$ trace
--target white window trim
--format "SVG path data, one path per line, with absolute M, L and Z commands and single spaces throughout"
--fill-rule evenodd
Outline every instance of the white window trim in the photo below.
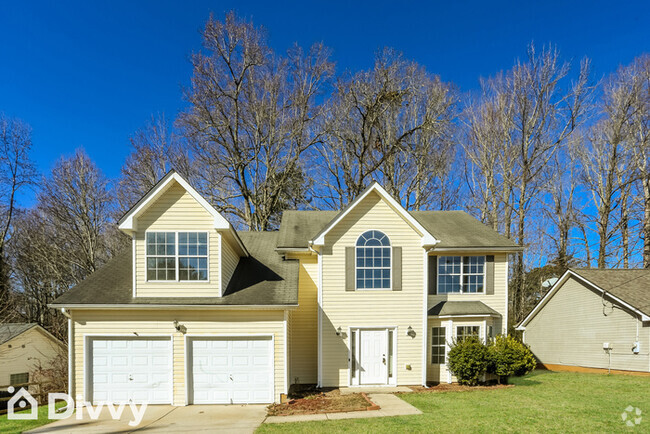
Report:
M 145 283 L 184 283 L 205 284 L 210 283 L 210 235 L 209 231 L 177 230 L 179 231 L 167 230 L 153 230 L 145 232 L 144 246 L 145 260 L 144 269 Z M 178 234 L 182 232 L 187 233 L 206 233 L 207 252 L 206 256 L 207 262 L 207 280 L 179 280 L 179 256 L 187 257 L 191 255 L 179 255 L 178 242 L 179 237 Z M 147 265 L 149 256 L 154 257 L 174 257 L 175 261 L 175 280 L 148 280 L 148 267 Z M 147 252 L 147 234 L 152 233 L 162 233 L 174 233 L 175 255 L 149 255 Z M 203 257 L 203 255 L 196 255 L 190 257 Z
M 453 331 L 454 333 L 454 337 L 457 342 L 458 338 L 458 329 L 462 327 L 464 328 L 467 327 L 477 327 L 478 329 L 478 334 L 474 336 L 476 336 L 479 340 L 482 340 L 481 333 L 481 327 L 480 325 L 472 324 L 466 325 L 468 324 L 461 324 L 459 325 L 455 325 L 455 327 Z M 471 335 L 469 336 L 473 336 L 475 335 Z
M 393 291 L 393 246 L 390 237 L 381 230 L 373 229 L 368 230 L 364 231 L 357 236 L 354 247 L 355 248 L 354 263 L 355 267 L 354 271 L 355 291 Z M 389 244 L 387 247 L 389 250 L 389 288 L 359 288 L 358 285 L 357 271 L 359 268 L 357 264 L 357 257 L 359 248 L 367 248 L 357 246 L 357 243 L 360 237 L 365 233 L 371 231 L 375 231 L 379 232 L 385 236 L 388 240 Z M 377 267 L 360 267 L 363 269 L 374 269 Z M 385 248 L 387 246 L 378 246 L 381 248 Z M 382 265 L 381 269 L 386 269 Z M 376 245 L 371 247 L 377 247 Z
M 438 267 L 438 270 L 436 270 L 436 288 L 438 288 L 437 293 L 439 295 L 459 294 L 478 295 L 486 295 L 486 269 L 487 259 L 486 255 L 438 255 L 438 261 L 436 261 L 436 267 Z M 439 259 L 443 257 L 454 257 L 457 256 L 461 258 L 460 267 L 460 273 L 458 274 L 454 273 L 450 274 L 445 274 L 455 276 L 459 274 L 460 278 L 461 292 L 446 292 L 442 293 L 439 291 L 440 285 L 440 279 L 441 275 L 439 272 Z M 467 292 L 463 290 L 464 288 L 463 279 L 464 275 L 463 271 L 464 265 L 463 257 L 484 257 L 483 272 L 482 274 L 483 278 L 483 290 L 479 292 Z M 471 273 L 468 275 L 480 275 L 475 273 Z

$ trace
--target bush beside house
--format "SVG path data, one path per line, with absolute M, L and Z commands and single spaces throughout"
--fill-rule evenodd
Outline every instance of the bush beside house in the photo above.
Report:
M 511 336 L 498 336 L 493 340 L 486 344 L 477 337 L 471 337 L 453 343 L 448 355 L 449 369 L 456 377 L 460 385 L 477 386 L 486 373 L 496 375 L 500 382 L 506 382 L 511 375 L 522 376 L 532 371 L 536 365 L 536 361 L 529 347 Z

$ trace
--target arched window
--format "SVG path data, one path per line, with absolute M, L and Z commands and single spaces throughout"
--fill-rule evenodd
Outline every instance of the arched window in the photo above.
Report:
M 391 289 L 391 252 L 390 241 L 384 233 L 376 230 L 371 230 L 362 234 L 358 239 L 356 243 L 356 285 L 357 289 Z

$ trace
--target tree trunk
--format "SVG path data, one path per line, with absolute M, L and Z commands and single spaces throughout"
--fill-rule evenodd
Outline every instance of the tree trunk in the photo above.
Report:
M 650 268 L 650 176 L 646 176 L 643 180 L 643 268 Z

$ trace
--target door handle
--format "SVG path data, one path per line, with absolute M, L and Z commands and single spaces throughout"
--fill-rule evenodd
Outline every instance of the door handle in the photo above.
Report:
M 384 356 L 382 359 L 382 362 L 385 366 L 386 364 L 386 359 Z
M 229 377 L 230 381 L 234 381 L 232 375 L 233 374 L 229 374 Z
M 131 374 L 129 374 L 129 378 L 128 376 L 129 381 L 133 381 L 133 375 Z

